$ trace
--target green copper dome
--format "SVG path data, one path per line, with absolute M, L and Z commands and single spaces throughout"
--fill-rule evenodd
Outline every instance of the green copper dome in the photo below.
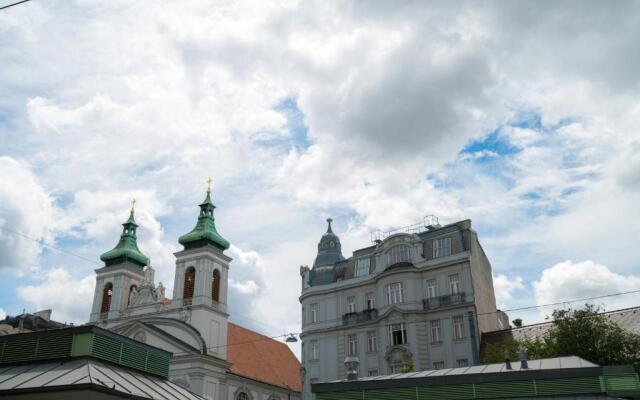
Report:
M 200 209 L 200 214 L 196 225 L 192 231 L 184 235 L 179 238 L 179 243 L 183 245 L 185 250 L 208 246 L 212 246 L 221 251 L 228 249 L 230 245 L 228 241 L 221 236 L 217 231 L 215 225 L 215 219 L 213 215 L 215 207 L 211 201 L 210 194 L 210 190 L 208 190 L 205 200 L 199 205 Z
M 101 255 L 100 258 L 105 264 L 107 266 L 118 264 L 129 261 L 143 269 L 147 264 L 149 259 L 145 255 L 141 253 L 137 246 L 136 230 L 138 226 L 135 222 L 134 215 L 134 210 L 132 207 L 129 218 L 123 225 L 123 232 L 117 245 L 111 250 Z

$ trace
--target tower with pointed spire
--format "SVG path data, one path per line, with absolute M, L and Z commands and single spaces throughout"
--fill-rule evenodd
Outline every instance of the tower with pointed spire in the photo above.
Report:
M 323 234 L 318 244 L 318 252 L 313 265 L 314 269 L 321 267 L 333 266 L 337 262 L 345 260 L 341 251 L 341 245 L 339 237 L 332 231 L 332 218 L 327 218 L 327 222 L 328 224 L 326 233 Z
M 149 258 L 140 251 L 137 244 L 137 230 L 138 226 L 135 220 L 135 200 L 134 198 L 127 221 L 122 224 L 123 228 L 119 241 L 113 249 L 102 254 L 99 258 L 105 263 L 104 267 L 97 269 L 96 284 L 90 321 L 103 320 L 114 317 L 123 309 L 127 307 L 130 293 L 133 288 L 137 288 L 144 278 L 143 268 L 149 264 Z

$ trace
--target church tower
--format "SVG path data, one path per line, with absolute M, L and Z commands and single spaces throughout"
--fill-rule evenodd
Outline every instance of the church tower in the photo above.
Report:
M 136 232 L 138 227 L 135 221 L 135 201 L 134 199 L 128 220 L 123 224 L 123 230 L 119 241 L 113 249 L 101 255 L 100 258 L 106 265 L 96 270 L 96 284 L 90 322 L 114 318 L 118 316 L 121 310 L 127 309 L 130 292 L 136 288 L 144 278 L 144 268 L 150 260 L 138 249 Z
M 218 232 L 215 225 L 214 211 L 215 207 L 211 200 L 211 179 L 209 185 L 204 201 L 199 206 L 200 210 L 196 226 L 188 233 L 179 237 L 179 242 L 185 249 L 176 253 L 176 265 L 173 292 L 173 302 L 172 307 L 182 307 L 189 310 L 191 324 L 199 330 L 207 343 L 208 352 L 226 360 L 227 322 L 227 298 L 229 265 L 231 258 L 222 253 L 231 245 Z

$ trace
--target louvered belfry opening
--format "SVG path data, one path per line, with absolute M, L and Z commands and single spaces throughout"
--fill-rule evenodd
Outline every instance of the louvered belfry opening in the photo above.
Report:
M 192 267 L 190 267 L 186 270 L 185 275 L 183 293 L 183 299 L 193 299 L 195 280 L 195 269 Z
M 215 302 L 219 302 L 220 292 L 220 274 L 218 270 L 217 269 L 213 271 L 212 288 L 212 298 Z
M 101 309 L 100 313 L 106 313 L 109 311 L 113 292 L 113 287 L 112 283 L 108 282 L 105 286 L 103 290 Z

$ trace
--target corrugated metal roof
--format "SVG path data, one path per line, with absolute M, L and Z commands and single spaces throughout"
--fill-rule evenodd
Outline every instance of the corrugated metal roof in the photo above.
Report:
M 145 373 L 92 359 L 73 359 L 64 361 L 41 363 L 0 368 L 0 395 L 5 391 L 31 390 L 38 389 L 44 392 L 57 387 L 68 387 L 72 390 L 74 385 L 89 384 L 102 388 L 128 395 L 151 399 L 174 400 L 201 400 L 202 398 L 167 380 Z

